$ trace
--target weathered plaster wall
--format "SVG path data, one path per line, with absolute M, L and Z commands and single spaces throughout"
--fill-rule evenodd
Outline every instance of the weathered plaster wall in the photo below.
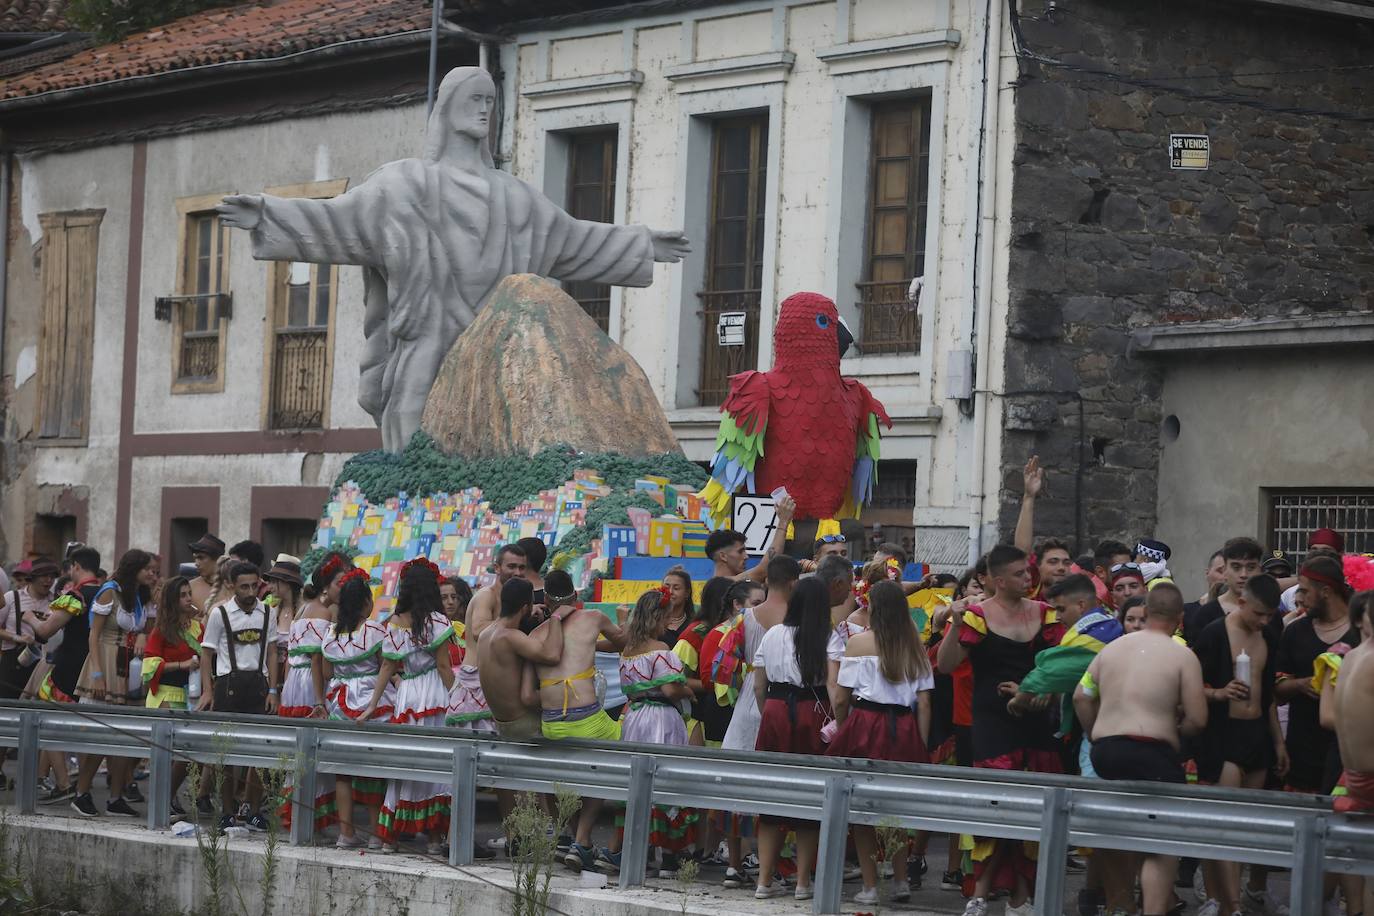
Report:
M 1374 131 L 1368 70 L 1340 69 L 1368 63 L 1374 23 L 1232 3 L 1197 4 L 1168 0 L 1123 4 L 1085 0 L 1048 17 L 1039 2 L 1022 6 L 1028 50 L 1064 66 L 1021 61 L 1022 83 L 1016 94 L 1016 137 L 1006 389 L 1052 392 L 1011 399 L 1003 450 L 1002 531 L 1011 532 L 1020 495 L 1019 465 L 1034 451 L 1049 465 L 1048 496 L 1041 501 L 1037 528 L 1042 535 L 1074 533 L 1074 476 L 1080 454 L 1085 458 L 1083 548 L 1102 538 L 1183 532 L 1181 507 L 1196 493 L 1161 475 L 1159 435 L 1165 369 L 1127 356 L 1127 331 L 1140 326 L 1205 319 L 1369 310 L 1374 304 Z M 1218 514 L 1219 502 L 1207 498 L 1190 508 L 1199 538 L 1224 519 L 1228 534 L 1260 534 L 1253 506 L 1261 478 L 1251 473 L 1242 499 L 1230 474 L 1216 479 L 1238 508 Z M 1270 409 L 1268 398 L 1310 388 L 1296 365 L 1248 377 L 1255 384 L 1232 410 L 1292 417 Z M 1208 171 L 1171 171 L 1168 155 L 1169 133 L 1209 134 L 1212 162 Z M 1271 457 L 1274 428 L 1251 422 L 1234 431 L 1254 453 Z M 1210 359 L 1187 371 L 1193 390 L 1212 404 Z M 1346 484 L 1345 469 L 1330 467 L 1305 479 L 1307 485 Z M 1087 419 L 1083 443 L 1077 433 L 1078 396 Z M 1124 83 L 1090 71 L 1125 74 Z
M 558 185 L 547 169 L 561 131 L 597 125 L 621 127 L 621 157 L 629 159 L 622 220 L 660 227 L 686 226 L 697 247 L 687 264 L 657 267 L 653 287 L 623 291 L 613 303 L 612 331 L 646 369 L 689 456 L 707 458 L 714 440 L 718 411 L 694 406 L 700 327 L 695 316 L 706 249 L 703 224 L 711 117 L 767 109 L 769 116 L 768 204 L 759 367 L 770 366 L 772 310 L 790 292 L 814 288 L 834 297 L 849 319 L 858 319 L 853 282 L 860 279 L 868 182 L 869 103 L 919 91 L 932 96 L 931 175 L 926 255 L 927 302 L 920 355 L 859 357 L 846 360 L 843 369 L 876 390 L 898 422 L 884 442 L 883 457 L 918 461 L 917 523 L 921 554 L 950 565 L 962 564 L 969 551 L 969 531 L 986 540 L 995 519 L 982 517 L 981 493 L 995 494 L 1000 453 L 1000 405 L 994 397 L 985 462 L 973 464 L 974 425 L 944 393 L 952 350 L 969 350 L 972 330 L 973 246 L 983 69 L 982 5 L 854 0 L 815 2 L 743 0 L 688 14 L 653 14 L 620 22 L 620 55 L 614 54 L 606 24 L 519 35 L 501 58 L 509 76 L 506 141 L 500 151 L 516 174 L 540 186 Z M 985 214 L 993 238 L 993 327 L 1005 302 L 1006 237 L 993 210 Z M 565 49 L 594 46 L 603 69 L 566 83 Z M 994 170 L 1006 188 L 1011 170 L 1010 92 L 997 96 L 1007 117 L 987 128 L 1006 136 Z M 999 391 L 1001 359 L 994 353 L 990 384 Z M 633 82 L 617 75 L 637 71 Z

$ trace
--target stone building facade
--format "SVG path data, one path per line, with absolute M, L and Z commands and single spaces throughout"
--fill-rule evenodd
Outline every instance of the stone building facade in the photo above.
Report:
M 1306 547 L 1301 529 L 1331 523 L 1374 550 L 1374 461 L 1370 461 L 1374 264 L 1374 7 L 1361 4 L 1190 3 L 1180 0 L 1125 4 L 1092 0 L 1024 3 L 1013 24 L 1020 49 L 1010 244 L 1001 530 L 1013 528 L 1020 498 L 1020 465 L 1033 452 L 1049 466 L 1047 495 L 1038 506 L 1037 533 L 1066 535 L 1085 551 L 1098 539 L 1157 535 L 1179 551 L 1184 581 L 1197 583 L 1208 554 L 1230 535 L 1251 535 L 1280 548 Z M 1211 143 L 1206 170 L 1171 169 L 1170 135 L 1204 135 Z

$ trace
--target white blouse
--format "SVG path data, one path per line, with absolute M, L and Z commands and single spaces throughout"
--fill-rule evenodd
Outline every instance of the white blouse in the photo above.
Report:
M 795 658 L 795 639 L 797 628 L 779 624 L 768 630 L 764 635 L 754 656 L 753 664 L 755 668 L 766 668 L 768 682 L 773 683 L 788 683 L 801 687 L 810 686 L 804 684 Z
M 916 681 L 905 680 L 896 684 L 882 676 L 879 657 L 874 655 L 846 657 L 841 659 L 838 680 L 839 686 L 852 688 L 854 696 L 871 702 L 909 707 L 914 704 L 919 693 L 932 690 L 934 686 L 933 672 L 928 672 Z

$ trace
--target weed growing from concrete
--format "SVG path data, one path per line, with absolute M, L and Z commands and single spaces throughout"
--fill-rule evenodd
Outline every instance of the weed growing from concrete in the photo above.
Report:
M 694 859 L 684 857 L 680 861 L 675 880 L 682 895 L 681 913 L 686 916 L 690 897 L 695 894 L 695 885 L 700 873 L 700 863 Z
M 504 827 L 511 846 L 511 864 L 515 878 L 513 916 L 543 916 L 547 913 L 552 873 L 556 850 L 556 837 L 562 833 L 580 805 L 579 795 L 560 787 L 556 790 L 553 818 L 545 813 L 535 795 L 526 792 L 518 796 L 515 807 L 505 820 Z
M 262 903 L 261 916 L 273 916 L 275 888 L 278 870 L 278 850 L 281 839 L 281 823 L 277 813 L 284 804 L 290 804 L 290 792 L 287 787 L 289 758 L 281 757 L 276 767 L 260 769 L 258 775 L 263 787 L 263 794 L 268 814 L 259 890 Z M 312 809 L 304 812 L 293 812 L 293 816 L 315 817 Z
M 896 862 L 898 856 L 906 857 L 909 838 L 909 834 L 906 829 L 899 826 L 895 820 L 884 818 L 875 828 L 878 846 L 883 861 L 891 864 Z M 882 912 L 881 894 L 879 902 L 873 905 L 875 915 Z M 881 878 L 877 884 L 881 888 Z

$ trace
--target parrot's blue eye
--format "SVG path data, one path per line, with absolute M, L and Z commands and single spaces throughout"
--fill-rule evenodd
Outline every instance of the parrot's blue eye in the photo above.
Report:
M 829 317 L 822 313 L 821 314 L 817 314 L 815 320 L 818 327 L 824 329 L 829 327 L 830 321 Z

